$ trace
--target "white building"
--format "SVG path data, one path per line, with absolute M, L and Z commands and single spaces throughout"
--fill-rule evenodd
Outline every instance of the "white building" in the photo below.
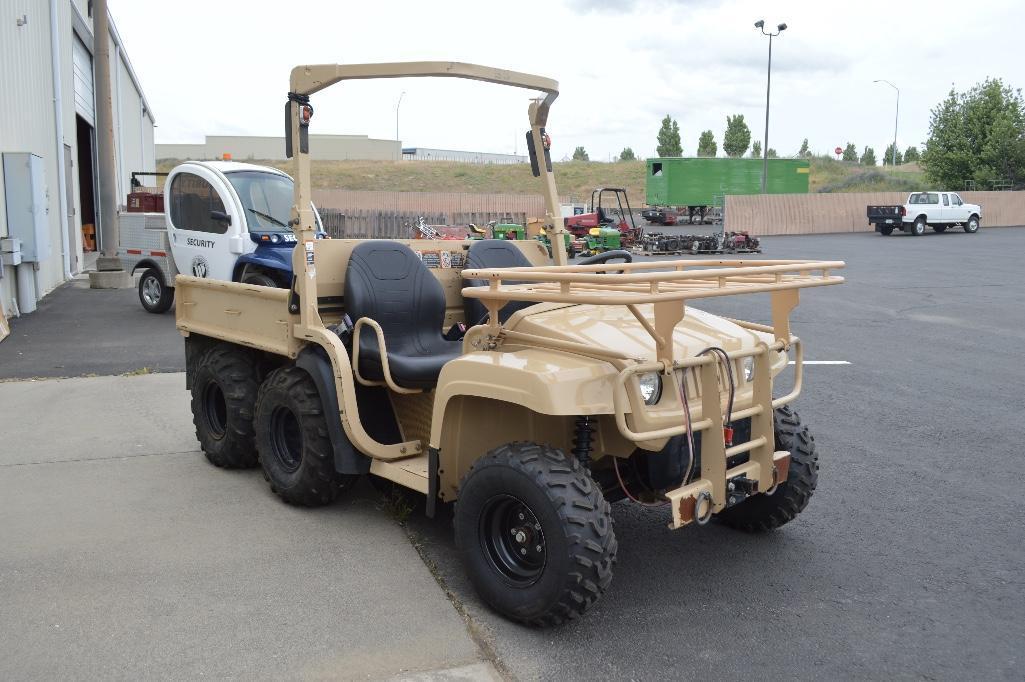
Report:
M 17 267 L 32 269 L 23 275 L 32 277 L 37 299 L 91 264 L 98 245 L 95 114 L 92 62 L 94 40 L 89 0 L 1 0 L 0 5 L 0 153 L 4 153 L 10 179 L 0 174 L 0 239 L 19 232 L 18 221 L 27 219 L 20 209 L 31 204 L 22 190 L 8 192 L 8 186 L 24 188 L 17 160 L 30 159 L 40 171 L 41 186 L 36 195 L 44 201 L 42 237 L 48 240 L 47 257 Z M 112 20 L 108 20 L 109 32 L 102 38 L 109 41 L 115 153 L 119 203 L 125 203 L 132 171 L 154 170 L 155 159 L 153 138 L 154 118 Z M 18 292 L 14 267 L 5 264 L 0 282 L 0 303 L 9 318 L 14 313 Z M 15 215 L 8 215 L 8 206 L 19 207 Z
M 451 161 L 483 165 L 496 164 L 509 164 L 526 163 L 528 159 L 527 155 L 522 155 L 454 150 L 439 149 L 420 147 L 407 147 L 401 149 L 403 160 L 442 161 Z
M 157 144 L 156 149 L 157 159 L 192 160 L 214 160 L 228 157 L 237 161 L 272 160 L 282 161 L 286 159 L 284 137 L 268 136 L 240 136 L 207 135 L 203 144 Z M 377 139 L 362 135 L 310 134 L 310 157 L 315 160 L 399 160 L 401 143 L 396 140 Z

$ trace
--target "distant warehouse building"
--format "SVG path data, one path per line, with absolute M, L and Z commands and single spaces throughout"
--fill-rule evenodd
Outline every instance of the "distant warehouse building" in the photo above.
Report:
M 452 161 L 485 165 L 490 164 L 514 164 L 527 162 L 527 157 L 522 155 L 437 149 L 419 147 L 407 147 L 402 149 L 402 160 L 447 161 Z
M 0 250 L 3 254 L 0 270 L 0 302 L 7 317 L 14 313 L 16 301 L 20 310 L 32 310 L 37 299 L 90 265 L 91 254 L 100 248 L 97 226 L 98 203 L 93 66 L 94 41 L 91 0 L 5 0 L 0 18 L 0 147 L 4 164 L 0 176 Z M 94 37 L 109 42 L 117 195 L 125 202 L 132 171 L 152 170 L 155 162 L 153 137 L 154 117 L 112 19 L 108 16 L 106 35 Z M 21 251 L 14 250 L 14 238 L 21 240 Z
M 285 160 L 285 145 L 283 137 L 267 136 L 226 136 L 208 135 L 202 144 L 156 144 L 157 159 L 204 160 L 221 159 L 228 155 L 234 160 Z M 395 140 L 373 139 L 365 135 L 343 135 L 311 134 L 310 153 L 312 160 L 391 160 L 396 161 L 400 159 L 401 142 Z

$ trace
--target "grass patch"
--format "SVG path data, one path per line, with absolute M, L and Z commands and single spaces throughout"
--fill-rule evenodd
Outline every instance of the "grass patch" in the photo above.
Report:
M 122 373 L 120 376 L 128 377 L 148 375 L 152 373 L 152 369 L 148 367 L 142 367 Z

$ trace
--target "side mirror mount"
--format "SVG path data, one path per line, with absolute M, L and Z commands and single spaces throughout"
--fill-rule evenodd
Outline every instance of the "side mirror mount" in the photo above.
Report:
M 222 222 L 228 225 L 232 225 L 232 219 L 230 215 L 223 211 L 212 210 L 210 213 L 210 218 L 215 221 Z

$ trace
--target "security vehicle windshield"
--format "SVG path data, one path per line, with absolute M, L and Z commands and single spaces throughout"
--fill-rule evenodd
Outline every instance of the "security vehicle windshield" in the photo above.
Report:
M 292 232 L 288 225 L 293 197 L 293 180 L 287 176 L 264 172 L 247 170 L 230 172 L 225 174 L 238 195 L 247 215 L 246 218 L 252 232 Z

